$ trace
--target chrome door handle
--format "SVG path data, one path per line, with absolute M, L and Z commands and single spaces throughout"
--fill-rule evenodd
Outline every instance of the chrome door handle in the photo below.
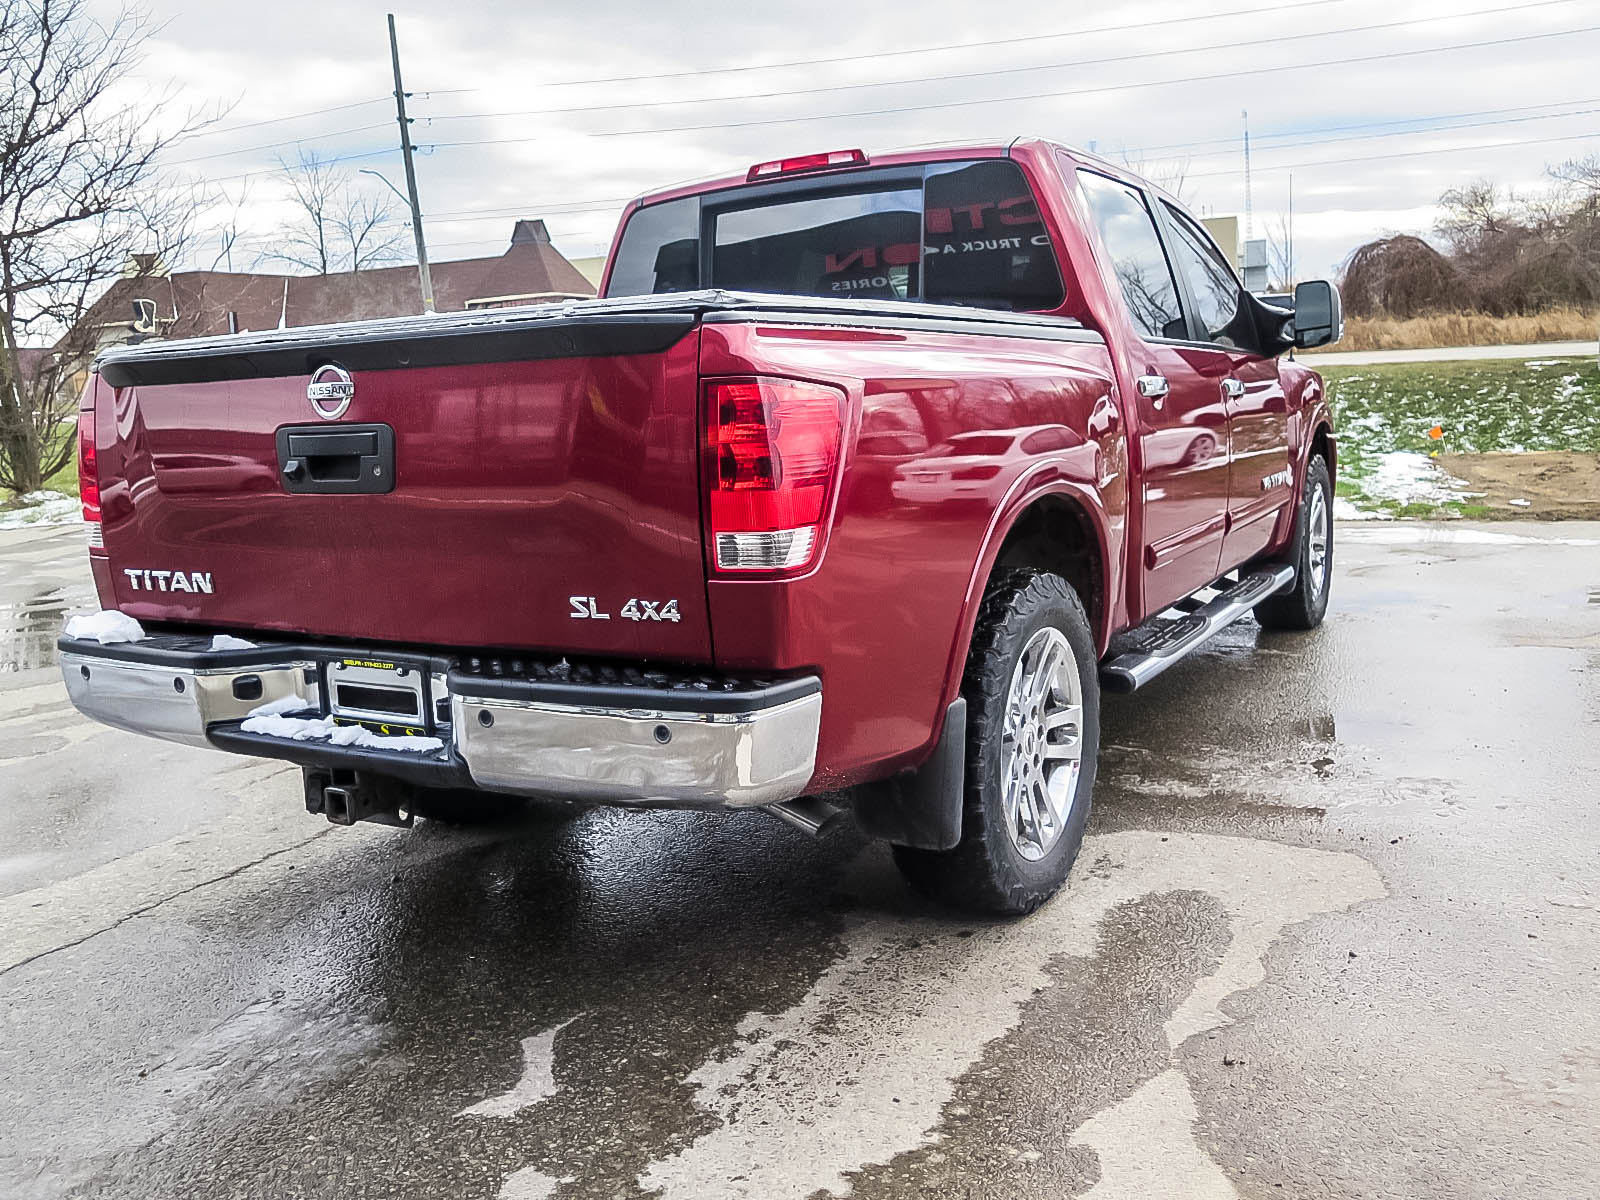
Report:
M 1161 408 L 1165 397 L 1169 394 L 1170 385 L 1166 377 L 1156 374 L 1139 376 L 1136 383 L 1137 389 L 1141 397 L 1152 400 L 1156 408 Z
M 1244 395 L 1246 388 L 1244 382 L 1236 378 L 1229 377 L 1223 380 L 1223 389 L 1226 396 L 1231 399 L 1238 399 Z

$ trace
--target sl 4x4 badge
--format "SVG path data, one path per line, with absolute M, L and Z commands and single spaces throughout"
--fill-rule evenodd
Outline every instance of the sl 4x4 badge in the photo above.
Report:
M 620 618 L 636 621 L 656 621 L 678 623 L 681 619 L 677 599 L 670 599 L 665 601 L 629 598 L 617 614 Z M 573 596 L 568 598 L 571 606 L 570 619 L 610 620 L 612 615 L 601 609 L 595 597 Z

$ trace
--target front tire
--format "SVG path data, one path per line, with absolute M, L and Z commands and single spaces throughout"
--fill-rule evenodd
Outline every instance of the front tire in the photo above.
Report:
M 1060 889 L 1078 855 L 1089 814 L 1099 737 L 1099 682 L 1092 632 L 1080 598 L 1062 577 L 1033 571 L 1008 571 L 991 582 L 985 596 L 962 684 L 968 713 L 962 840 L 953 850 L 933 851 L 896 846 L 893 853 L 902 872 L 918 891 L 958 908 L 1005 915 L 1024 915 Z
M 1297 581 L 1292 589 L 1269 598 L 1256 606 L 1255 616 L 1262 627 L 1271 630 L 1310 630 L 1321 624 L 1327 609 L 1332 580 L 1333 558 L 1332 477 L 1326 460 L 1319 454 L 1310 459 L 1298 512 L 1293 554 Z

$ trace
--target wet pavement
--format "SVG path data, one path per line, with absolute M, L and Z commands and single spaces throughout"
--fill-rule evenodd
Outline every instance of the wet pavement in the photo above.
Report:
M 908 893 L 885 852 L 845 831 L 816 843 L 767 816 L 600 812 L 491 830 L 333 828 L 302 813 L 295 770 L 101 730 L 72 713 L 49 659 L 63 609 L 93 604 L 77 530 L 0 533 L 0 1113 L 0 1197 L 196 1197 L 815 1197 L 1574 1197 L 1600 1188 L 1600 525 L 1342 526 L 1333 613 L 1315 634 L 1266 636 L 1247 620 L 1135 697 L 1107 699 L 1095 815 L 1070 887 L 1031 919 L 1005 925 L 939 913 Z

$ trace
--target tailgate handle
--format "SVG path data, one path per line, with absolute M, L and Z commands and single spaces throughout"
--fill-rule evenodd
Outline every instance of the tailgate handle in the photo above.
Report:
M 393 491 L 395 477 L 394 431 L 388 424 L 348 425 L 333 429 L 318 426 L 282 427 L 276 434 L 281 481 L 286 492 L 303 494 L 378 494 Z

